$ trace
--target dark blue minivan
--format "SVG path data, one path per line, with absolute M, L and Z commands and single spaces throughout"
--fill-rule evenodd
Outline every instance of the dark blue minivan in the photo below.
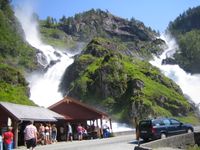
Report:
M 170 136 L 185 133 L 189 133 L 194 131 L 194 130 L 193 126 L 189 124 L 185 124 L 175 119 L 171 118 L 155 118 L 157 119 L 153 119 L 143 120 L 139 122 L 139 132 L 140 138 L 141 138 L 145 141 L 158 139 L 163 138 L 167 138 L 165 137 Z

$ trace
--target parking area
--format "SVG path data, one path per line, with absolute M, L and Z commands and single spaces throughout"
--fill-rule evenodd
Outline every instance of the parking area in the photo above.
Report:
M 99 139 L 89 140 L 78 141 L 68 142 L 59 142 L 54 144 L 48 145 L 38 146 L 37 145 L 36 150 L 74 150 L 128 150 L 135 149 L 133 148 L 137 145 L 135 141 L 135 136 L 134 134 L 130 134 L 128 135 L 123 135 L 110 138 Z M 17 148 L 17 150 L 25 150 L 27 149 L 23 146 Z

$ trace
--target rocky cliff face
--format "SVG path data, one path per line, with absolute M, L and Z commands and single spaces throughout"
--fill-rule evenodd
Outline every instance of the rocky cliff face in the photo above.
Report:
M 89 43 L 84 51 L 80 55 L 75 58 L 75 62 L 67 69 L 63 77 L 63 79 L 60 85 L 60 89 L 63 93 L 63 96 L 67 94 L 82 100 L 83 101 L 91 104 L 113 115 L 114 118 L 125 121 L 131 121 L 131 116 L 136 114 L 141 118 L 152 116 L 170 116 L 187 115 L 191 110 L 191 106 L 184 97 L 179 87 L 171 80 L 167 78 L 157 69 L 148 63 L 140 61 L 139 59 L 125 55 L 126 47 L 123 46 L 108 39 L 96 38 Z
M 61 35 L 61 31 L 64 31 L 67 38 L 71 37 L 72 41 L 84 42 L 88 43 L 95 37 L 99 37 L 115 39 L 116 43 L 123 43 L 127 47 L 129 51 L 127 54 L 139 57 L 143 59 L 147 59 L 152 57 L 152 54 L 158 55 L 163 51 L 162 46 L 165 42 L 158 38 L 158 34 L 150 28 L 145 26 L 142 22 L 134 19 L 129 20 L 118 17 L 113 15 L 108 12 L 103 11 L 98 9 L 96 10 L 92 9 L 92 10 L 77 14 L 73 17 L 67 18 L 63 16 L 58 24 L 54 24 L 51 26 L 43 25 L 43 34 L 47 34 L 47 32 L 51 32 L 52 28 L 56 28 L 53 35 L 55 35 L 55 31 Z M 57 39 L 52 36 L 55 40 Z M 66 43 L 68 42 L 70 41 L 66 41 Z
M 123 40 L 138 40 L 147 41 L 155 39 L 156 33 L 150 30 L 146 27 L 145 27 L 143 23 L 139 21 L 133 19 L 130 21 L 127 20 L 113 15 L 108 12 L 107 12 L 100 10 L 95 10 L 93 9 L 91 10 L 83 13 L 77 14 L 73 17 L 61 20 L 62 20 L 60 28 L 61 28 L 67 33 L 70 35 L 76 36 L 76 37 L 80 38 L 81 41 L 90 40 L 95 36 L 98 35 L 109 37 L 118 37 Z

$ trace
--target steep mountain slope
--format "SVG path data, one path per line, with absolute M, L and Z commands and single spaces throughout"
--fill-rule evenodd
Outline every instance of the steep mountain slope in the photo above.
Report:
M 47 17 L 46 21 L 41 22 L 41 31 L 44 36 L 49 38 L 48 34 L 51 36 L 51 40 L 48 41 L 55 44 L 55 41 L 59 41 L 63 40 L 70 46 L 77 42 L 84 42 L 88 43 L 90 41 L 95 37 L 99 37 L 110 38 L 114 39 L 118 43 L 123 43 L 130 50 L 127 54 L 139 57 L 145 59 L 152 58 L 152 53 L 157 55 L 162 52 L 162 48 L 161 48 L 164 43 L 161 39 L 157 39 L 158 34 L 150 28 L 146 27 L 143 23 L 137 20 L 133 19 L 129 20 L 118 17 L 113 15 L 108 12 L 103 11 L 99 9 L 95 10 L 94 9 L 77 14 L 73 17 L 66 18 L 64 15 L 59 22 L 55 22 L 53 18 Z M 59 43 L 62 45 L 64 44 Z
M 73 17 L 67 18 L 63 17 L 58 23 L 49 18 L 45 22 L 41 23 L 41 30 L 44 39 L 57 45 L 63 45 L 66 47 L 77 46 L 79 42 L 89 43 L 80 55 L 75 57 L 75 62 L 66 69 L 63 79 L 60 85 L 60 89 L 64 95 L 69 94 L 69 95 L 80 99 L 112 114 L 117 120 L 130 121 L 133 114 L 137 114 L 141 119 L 150 116 L 185 116 L 193 112 L 191 104 L 185 99 L 179 87 L 174 82 L 167 78 L 156 68 L 144 61 L 152 57 L 154 53 L 156 56 L 162 52 L 162 47 L 165 43 L 160 39 L 157 38 L 157 34 L 149 28 L 145 27 L 143 23 L 134 19 L 128 20 L 111 15 L 110 13 L 99 10 L 91 10 L 83 13 L 78 14 Z M 2 0 L 0 3 L 0 93 L 0 101 L 8 101 L 16 103 L 20 103 L 34 105 L 33 102 L 28 99 L 29 93 L 28 85 L 24 78 L 25 71 L 32 71 L 38 67 L 35 56 L 37 51 L 28 45 L 23 38 L 23 32 L 10 7 L 8 0 Z
M 199 63 L 200 59 L 200 21 L 199 23 L 200 15 L 200 6 L 196 7 L 191 9 L 189 9 L 178 17 L 172 22 L 170 23 L 168 28 L 171 33 L 175 36 L 179 45 L 179 49 L 174 56 L 175 60 L 174 63 L 178 63 L 185 71 L 192 73 L 200 73 Z
M 179 87 L 171 80 L 167 78 L 156 68 L 147 62 L 143 62 L 137 58 L 123 55 L 127 48 L 125 46 L 108 39 L 96 38 L 89 43 L 84 51 L 80 55 L 75 58 L 75 62 L 67 69 L 63 77 L 63 80 L 60 85 L 60 89 L 64 95 L 68 94 L 69 95 L 78 98 L 87 103 L 89 103 L 113 115 L 116 119 L 126 121 L 131 121 L 131 115 L 136 114 L 141 118 L 152 116 L 184 116 L 191 112 L 192 108 L 188 101 L 184 97 Z
M 83 13 L 77 14 L 73 17 L 67 18 L 64 17 L 60 19 L 60 24 L 59 28 L 60 28 L 70 35 L 72 35 L 76 37 L 82 41 L 89 41 L 94 37 L 97 35 L 101 36 L 110 37 L 118 37 L 123 40 L 139 40 L 146 41 L 151 40 L 155 38 L 156 33 L 145 27 L 143 23 L 139 21 L 133 19 L 130 21 L 117 17 L 113 15 L 108 12 L 105 12 L 99 9 L 95 10 L 93 9 L 91 10 Z
M 26 70 L 26 71 L 30 71 L 36 68 L 37 64 L 35 60 L 35 53 L 32 47 L 29 46 L 23 39 L 20 35 L 22 35 L 22 30 L 20 30 L 20 26 L 16 19 L 8 1 L 7 0 L 4 0 L 0 1 L 0 64 L 1 62 L 0 69 L 0 101 L 7 101 L 17 103 L 33 105 L 34 103 L 28 99 L 29 93 L 28 85 L 26 82 L 24 77 L 22 73 Z

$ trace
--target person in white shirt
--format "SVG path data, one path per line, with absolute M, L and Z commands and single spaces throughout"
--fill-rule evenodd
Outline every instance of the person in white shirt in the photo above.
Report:
M 110 136 L 109 127 L 107 124 L 107 120 L 103 126 L 103 137 L 106 138 Z
M 73 136 L 72 127 L 69 122 L 67 125 L 67 141 L 73 141 Z
M 24 135 L 26 144 L 28 150 L 31 148 L 33 150 L 34 150 L 35 146 L 36 148 L 37 140 L 37 130 L 35 126 L 33 125 L 33 121 L 30 121 L 28 125 L 26 127 L 24 131 Z

